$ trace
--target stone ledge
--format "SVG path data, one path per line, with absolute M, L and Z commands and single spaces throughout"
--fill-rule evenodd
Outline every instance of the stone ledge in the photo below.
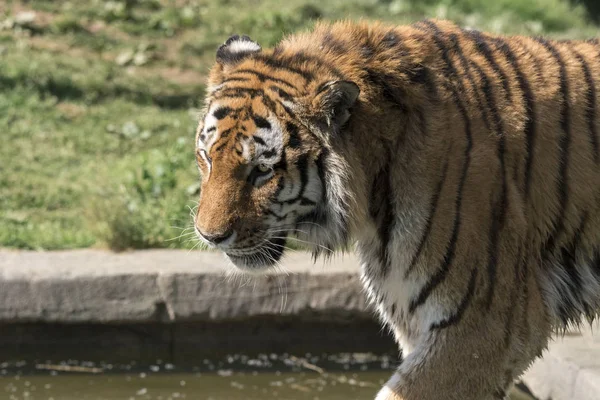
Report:
M 336 258 L 326 265 L 313 265 L 304 254 L 293 254 L 284 262 L 289 275 L 272 275 L 255 277 L 226 275 L 223 256 L 217 253 L 155 250 L 116 254 L 97 250 L 77 250 L 79 251 L 39 253 L 35 252 L 0 251 L 0 322 L 9 323 L 37 322 L 54 323 L 134 323 L 236 320 L 260 315 L 342 318 L 351 316 L 372 319 L 372 313 L 368 310 L 357 273 L 358 267 L 354 258 L 349 256 Z
M 390 338 L 385 337 L 366 304 L 358 274 L 358 263 L 353 256 L 336 257 L 330 262 L 313 264 L 306 255 L 296 252 L 283 262 L 290 276 L 275 275 L 256 277 L 226 276 L 223 257 L 219 253 L 154 250 L 116 254 L 98 250 L 85 250 L 46 253 L 0 250 L 0 329 L 4 334 L 0 349 L 0 357 L 52 354 L 66 354 L 81 358 L 96 352 L 100 356 L 110 354 L 116 346 L 123 357 L 139 358 L 160 356 L 182 361 L 192 354 L 199 357 L 219 349 L 229 351 L 252 348 L 256 351 L 270 351 L 269 346 L 284 349 L 315 346 L 314 351 L 334 348 L 338 351 L 385 351 L 394 348 Z M 524 382 L 540 400 L 600 400 L 600 336 L 585 328 L 581 333 L 572 333 L 554 340 L 549 349 L 525 374 Z M 249 343 L 249 335 L 242 331 L 250 326 L 254 333 Z
M 600 343 L 599 324 L 594 324 L 593 330 L 586 326 L 580 330 L 572 330 L 563 336 L 556 337 L 550 344 L 542 359 L 537 360 L 524 375 L 523 380 L 535 396 L 542 400 L 600 400 Z

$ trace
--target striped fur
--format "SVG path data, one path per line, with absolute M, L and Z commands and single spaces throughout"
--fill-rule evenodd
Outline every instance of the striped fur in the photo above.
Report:
M 199 168 L 204 176 L 196 224 L 199 234 L 228 255 L 236 266 L 255 273 L 279 263 L 287 237 L 295 237 L 314 246 L 315 256 L 354 244 L 361 261 L 363 284 L 383 322 L 394 332 L 404 359 L 377 399 L 382 400 L 487 400 L 504 398 L 508 387 L 543 351 L 552 332 L 597 316 L 600 309 L 600 100 L 600 46 L 597 41 L 553 41 L 545 38 L 505 37 L 460 28 L 448 22 L 429 20 L 399 27 L 362 23 L 319 24 L 313 31 L 290 36 L 273 49 L 266 50 L 246 37 L 234 37 L 221 47 L 209 79 L 206 112 L 196 137 Z

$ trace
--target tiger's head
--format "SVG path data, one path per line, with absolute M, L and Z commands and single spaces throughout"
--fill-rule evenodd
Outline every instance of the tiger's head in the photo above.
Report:
M 314 255 L 345 245 L 347 241 L 349 195 L 344 187 L 349 179 L 343 158 L 332 144 L 339 132 L 349 120 L 352 107 L 356 105 L 360 90 L 356 84 L 332 75 L 330 71 L 295 67 L 276 56 L 275 51 L 266 51 L 248 37 L 232 36 L 217 52 L 217 62 L 210 73 L 204 116 L 199 124 L 196 137 L 196 157 L 201 176 L 201 193 L 195 221 L 195 231 L 202 241 L 223 251 L 237 268 L 251 272 L 262 271 L 277 264 L 286 247 L 286 239 L 291 236 L 312 247 Z

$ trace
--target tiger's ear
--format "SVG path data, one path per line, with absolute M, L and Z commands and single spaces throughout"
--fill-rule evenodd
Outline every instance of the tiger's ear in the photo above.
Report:
M 218 63 L 223 65 L 230 64 L 234 64 L 253 54 L 260 52 L 262 49 L 260 45 L 249 37 L 245 35 L 243 36 L 235 35 L 232 36 L 222 45 L 217 49 L 216 59 Z
M 351 115 L 350 110 L 358 98 L 360 91 L 359 87 L 353 82 L 340 80 L 341 81 L 330 81 L 323 84 L 318 87 L 316 94 L 312 102 L 313 109 L 324 118 L 329 126 L 338 128 L 348 121 Z

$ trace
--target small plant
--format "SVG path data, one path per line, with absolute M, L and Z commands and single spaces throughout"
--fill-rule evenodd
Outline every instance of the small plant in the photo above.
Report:
M 56 34 L 77 33 L 90 33 L 83 26 L 80 22 L 79 19 L 74 16 L 70 15 L 66 15 L 56 19 L 52 24 L 50 28 L 52 32 Z
M 182 179 L 181 172 L 187 172 L 193 161 L 190 155 L 184 151 L 185 141 L 180 140 L 166 151 L 155 149 L 137 157 L 133 167 L 129 169 L 125 179 L 117 186 L 107 186 L 95 196 L 89 219 L 92 225 L 100 226 L 98 234 L 111 249 L 120 250 L 131 248 L 164 247 L 185 247 L 185 241 L 188 237 L 181 236 L 183 229 L 190 226 L 191 221 L 189 205 L 194 202 L 188 191 L 190 185 L 189 180 Z

